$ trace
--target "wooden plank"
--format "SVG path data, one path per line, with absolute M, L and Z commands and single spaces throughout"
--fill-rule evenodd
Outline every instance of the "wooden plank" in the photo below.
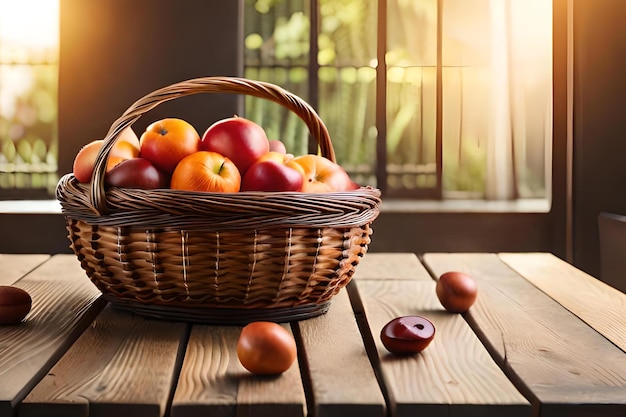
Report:
M 339 417 L 357 415 L 362 417 L 385 416 L 386 409 L 385 400 L 368 357 L 347 292 L 342 289 L 332 300 L 330 310 L 324 315 L 296 323 L 301 337 L 300 353 L 306 357 L 306 368 L 310 377 L 313 402 L 312 414 L 317 417 Z
M 110 416 L 115 415 L 143 417 L 164 415 L 177 369 L 177 357 L 182 340 L 186 337 L 187 327 L 184 323 L 168 322 L 144 318 L 128 312 L 116 311 L 108 305 L 60 360 L 24 400 L 20 408 L 20 416 Z
M 172 405 L 171 417 L 194 417 L 200 415 L 223 416 L 286 416 L 303 417 L 306 413 L 306 399 L 297 360 L 284 374 L 276 376 L 256 376 L 248 372 L 239 362 L 236 351 L 237 342 L 241 330 L 240 326 L 220 326 L 194 325 L 191 332 Z
M 432 416 L 530 416 L 532 409 L 528 402 L 507 378 L 460 315 L 448 313 L 442 308 L 436 296 L 434 281 L 369 280 L 356 282 L 359 296 L 364 306 L 366 317 L 389 399 L 392 415 L 399 416 L 427 415 Z M 380 340 L 380 333 L 384 325 L 393 318 L 405 315 L 421 315 L 432 321 L 436 329 L 435 337 L 429 346 L 419 354 L 408 356 L 395 356 L 387 351 Z
M 74 256 L 58 254 L 20 280 L 15 285 L 29 292 L 33 300 L 32 310 L 21 325 L 13 326 L 0 326 L 0 416 L 11 416 L 18 403 L 43 376 L 91 321 L 104 304 L 100 299 L 100 293 L 88 279 Z
M 533 404 L 536 414 L 542 416 L 623 416 L 626 408 L 626 357 L 621 350 L 506 265 L 494 254 L 469 254 L 426 254 L 423 259 L 437 275 L 449 270 L 461 270 L 473 276 L 478 281 L 479 291 L 477 302 L 465 316 L 505 371 Z
M 378 280 L 382 278 L 387 279 L 416 279 L 431 280 L 431 278 L 415 254 L 411 253 L 367 253 L 357 266 L 355 271 L 354 278 L 359 280 L 368 279 Z
M 614 343 L 626 352 L 626 294 L 589 275 L 566 262 L 549 253 L 535 253 L 529 254 L 503 253 L 498 256 L 508 265 L 529 281 Z
M 25 254 L 0 254 L 0 285 L 11 285 L 35 268 L 50 258 L 50 255 L 37 254 L 33 255 Z

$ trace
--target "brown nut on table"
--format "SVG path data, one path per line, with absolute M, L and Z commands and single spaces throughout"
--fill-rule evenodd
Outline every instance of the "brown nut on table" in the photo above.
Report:
M 12 286 L 0 286 L 0 325 L 13 324 L 18 324 L 23 320 L 30 311 L 32 304 L 32 299 L 28 292 L 20 288 Z
M 472 277 L 462 272 L 450 271 L 441 275 L 436 285 L 436 294 L 443 307 L 448 311 L 454 313 L 464 313 L 473 305 L 477 297 L 478 290 L 476 282 Z

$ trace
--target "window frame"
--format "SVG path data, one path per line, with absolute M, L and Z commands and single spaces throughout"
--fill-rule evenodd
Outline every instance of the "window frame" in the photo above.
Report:
M 377 0 L 377 35 L 376 54 L 377 64 L 375 69 L 376 73 L 376 101 L 375 106 L 377 135 L 376 142 L 376 187 L 380 189 L 383 196 L 389 198 L 425 200 L 443 200 L 442 168 L 443 162 L 443 138 L 442 134 L 443 124 L 442 111 L 443 107 L 442 56 L 442 16 L 443 0 L 437 0 L 437 31 L 436 110 L 436 134 L 435 138 L 436 158 L 435 186 L 431 188 L 421 188 L 410 190 L 392 190 L 388 187 L 387 150 L 387 63 L 386 59 L 387 49 L 387 0 Z M 310 44 L 308 67 L 309 74 L 318 74 L 322 67 L 317 60 L 319 49 L 318 41 L 320 22 L 321 17 L 319 0 L 309 0 L 311 21 L 309 34 Z M 319 108 L 319 76 L 309 76 L 309 102 L 315 109 Z M 317 149 L 315 140 L 309 139 L 309 152 L 315 153 Z

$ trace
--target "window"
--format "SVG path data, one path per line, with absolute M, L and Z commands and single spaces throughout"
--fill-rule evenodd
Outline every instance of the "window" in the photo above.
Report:
M 0 199 L 25 198 L 48 198 L 53 192 L 58 180 L 57 169 L 57 97 L 59 4 L 54 0 L 0 0 Z
M 245 75 L 251 78 L 274 82 L 301 96 L 317 109 L 330 131 L 338 160 L 358 182 L 376 185 L 389 197 L 430 198 L 475 198 L 495 200 L 526 198 L 549 198 L 552 127 L 552 4 L 541 0 L 514 1 L 456 0 L 246 0 L 244 13 L 245 51 Z M 295 117 L 269 103 L 248 97 L 246 105 L 246 116 L 262 124 L 272 137 L 282 139 L 294 154 L 315 149 L 308 142 L 308 133 Z

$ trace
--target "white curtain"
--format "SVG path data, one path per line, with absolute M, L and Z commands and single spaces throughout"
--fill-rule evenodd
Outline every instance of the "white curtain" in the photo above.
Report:
M 486 115 L 487 137 L 485 195 L 486 199 L 505 200 L 522 197 L 535 196 L 543 189 L 544 196 L 549 196 L 552 134 L 552 23 L 551 3 L 544 0 L 489 0 L 489 35 L 491 40 L 488 60 L 489 86 L 489 110 Z
M 491 83 L 488 119 L 487 162 L 487 171 L 485 189 L 485 199 L 502 200 L 515 198 L 515 186 L 514 177 L 512 103 L 513 90 L 511 81 L 512 75 L 509 57 L 510 37 L 509 18 L 509 0 L 490 0 L 490 8 L 491 38 L 492 40 L 489 67 L 492 78 Z

